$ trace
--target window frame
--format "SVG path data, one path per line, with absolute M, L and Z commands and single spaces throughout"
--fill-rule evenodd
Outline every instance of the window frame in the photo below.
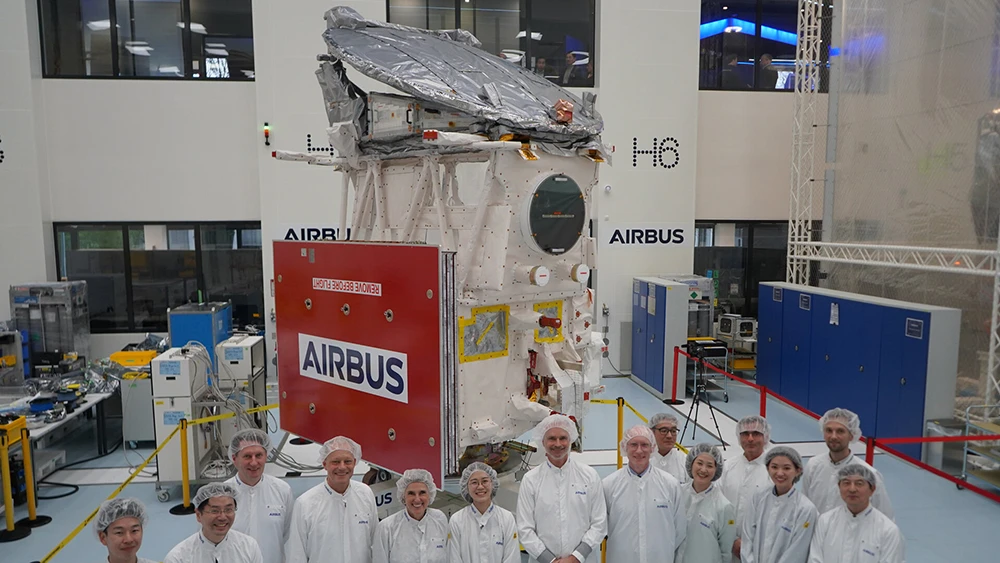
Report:
M 120 334 L 154 332 L 165 332 L 168 327 L 138 328 L 135 322 L 135 310 L 131 256 L 132 252 L 129 230 L 136 227 L 141 228 L 148 225 L 165 226 L 168 230 L 172 227 L 194 228 L 195 243 L 196 275 L 197 290 L 205 294 L 207 289 L 202 251 L 202 227 L 224 226 L 233 227 L 237 232 L 237 249 L 253 248 L 242 244 L 242 232 L 246 230 L 262 230 L 261 221 L 140 221 L 118 222 L 84 221 L 71 221 L 53 222 L 54 250 L 57 280 L 64 279 L 65 274 L 60 256 L 62 248 L 60 238 L 61 228 L 78 227 L 111 231 L 117 228 L 121 234 L 121 248 L 114 251 L 123 252 L 124 268 L 124 276 L 127 326 L 123 329 L 95 329 L 91 326 L 91 334 Z M 260 251 L 262 255 L 262 267 L 261 276 L 263 282 L 263 247 L 266 241 L 262 235 Z M 263 296 L 264 288 L 262 284 L 261 292 Z
M 47 2 L 56 2 L 60 0 L 36 0 L 36 9 L 38 16 L 38 30 L 41 70 L 43 79 L 91 80 L 132 80 L 155 81 L 188 81 L 217 83 L 240 82 L 255 82 L 255 77 L 240 77 L 223 79 L 193 76 L 193 57 L 190 0 L 180 0 L 182 23 L 186 24 L 182 31 L 182 52 L 184 68 L 184 76 L 149 76 L 121 75 L 120 54 L 118 48 L 111 48 L 112 75 L 50 74 L 48 68 L 48 55 L 45 38 L 45 22 L 43 4 Z M 109 8 L 110 44 L 116 47 L 119 43 L 117 8 L 115 0 L 107 0 Z M 256 64 L 256 49 L 253 56 Z M 83 224 L 81 223 L 66 223 L 70 224 Z

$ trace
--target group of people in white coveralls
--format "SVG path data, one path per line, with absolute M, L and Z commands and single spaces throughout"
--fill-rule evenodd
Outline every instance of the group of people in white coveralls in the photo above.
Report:
M 627 430 L 618 447 L 628 464 L 604 478 L 570 454 L 579 437 L 576 423 L 565 415 L 551 414 L 536 427 L 535 436 L 545 453 L 545 460 L 522 476 L 515 514 L 493 503 L 499 487 L 497 471 L 484 463 L 472 463 L 461 472 L 460 491 L 469 505 L 448 517 L 433 505 L 437 488 L 428 470 L 408 469 L 397 482 L 397 492 L 405 507 L 380 522 L 372 489 L 351 477 L 362 456 L 361 445 L 342 435 L 323 443 L 319 456 L 327 478 L 296 499 L 287 482 L 263 472 L 272 446 L 267 434 L 254 428 L 236 433 L 228 451 L 238 472 L 231 480 L 201 486 L 193 500 L 199 530 L 173 548 L 164 561 L 170 563 L 520 563 L 522 548 L 535 563 L 599 563 L 605 538 L 607 563 L 904 563 L 904 544 L 880 473 L 851 452 L 850 445 L 861 437 L 859 416 L 845 409 L 832 409 L 819 421 L 829 453 L 811 458 L 806 465 L 793 447 L 769 446 L 770 425 L 763 417 L 749 416 L 737 422 L 740 455 L 724 461 L 718 447 L 697 443 L 685 453 L 677 445 L 678 419 L 664 413 Z M 148 515 L 142 503 L 131 497 L 104 502 L 93 521 L 97 537 L 108 548 L 108 563 L 150 563 L 138 556 Z

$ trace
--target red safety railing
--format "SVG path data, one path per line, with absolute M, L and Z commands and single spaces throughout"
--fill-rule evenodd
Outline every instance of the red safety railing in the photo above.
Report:
M 954 483 L 960 487 L 976 493 L 1000 504 L 1000 495 L 986 490 L 905 454 L 889 446 L 889 444 L 912 444 L 954 442 L 993 441 L 1000 440 L 1000 435 L 977 435 L 968 436 L 916 437 L 894 438 L 861 438 L 866 444 L 866 462 L 870 465 L 874 465 L 874 450 L 877 448 L 900 459 Z M 671 402 L 676 402 L 678 371 L 681 356 L 701 364 L 706 368 L 735 381 L 760 391 L 759 415 L 766 418 L 766 405 L 768 395 L 782 402 L 788 406 L 818 421 L 822 416 L 774 392 L 766 387 L 730 373 L 709 362 L 695 357 L 675 346 L 674 355 L 672 394 Z

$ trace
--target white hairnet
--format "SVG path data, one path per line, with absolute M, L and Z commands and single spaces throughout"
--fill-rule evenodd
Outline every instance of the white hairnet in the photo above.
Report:
M 570 443 L 576 442 L 579 437 L 579 433 L 574 421 L 567 416 L 560 414 L 553 414 L 543 419 L 535 428 L 535 437 L 539 443 L 543 443 L 545 435 L 548 431 L 554 428 L 560 428 L 566 431 L 569 435 Z
M 468 491 L 468 484 L 473 474 L 478 471 L 484 472 L 492 480 L 492 497 L 496 497 L 499 487 L 498 474 L 493 468 L 486 464 L 481 462 L 474 462 L 467 467 L 463 472 L 460 481 L 461 494 L 466 501 L 470 502 L 474 501 Z
M 652 429 L 662 422 L 667 421 L 672 422 L 676 425 L 680 425 L 677 417 L 672 414 L 664 413 L 656 413 L 650 420 L 649 424 L 649 428 Z
M 622 456 L 626 456 L 627 449 L 627 445 L 633 438 L 645 438 L 649 443 L 651 447 L 656 445 L 656 441 L 651 429 L 644 425 L 635 425 L 624 432 L 623 437 L 619 445 L 619 450 Z
M 104 501 L 101 505 L 93 521 L 93 526 L 95 534 L 99 534 L 106 531 L 114 522 L 122 518 L 130 517 L 138 519 L 141 525 L 145 526 L 148 521 L 146 510 L 142 502 L 134 498 L 115 498 L 115 499 Z
M 765 457 L 765 467 L 769 466 L 770 462 L 777 457 L 785 457 L 789 459 L 797 469 L 801 470 L 803 468 L 803 464 L 801 456 L 795 449 L 787 446 L 776 446 L 767 451 Z M 798 482 L 803 475 L 800 473 L 793 482 Z
M 266 453 L 271 449 L 271 443 L 268 434 L 256 428 L 251 428 L 239 431 L 232 438 L 229 449 L 229 454 L 231 458 L 237 456 L 245 447 L 257 446 L 263 447 Z
M 337 436 L 325 442 L 320 450 L 319 461 L 321 465 L 329 455 L 336 451 L 346 451 L 352 454 L 357 462 L 362 459 L 362 453 L 361 446 L 353 440 L 345 436 Z
M 686 471 L 688 475 L 693 478 L 693 464 L 696 458 L 702 454 L 708 454 L 714 459 L 716 467 L 712 482 L 720 479 L 723 473 L 724 462 L 721 454 L 717 448 L 709 444 L 701 443 L 690 448 L 686 458 Z
M 437 489 L 432 476 L 429 471 L 422 469 L 407 469 L 396 483 L 397 488 L 397 492 L 401 501 L 405 503 L 405 492 L 408 486 L 414 483 L 423 483 L 427 486 L 429 494 L 429 499 L 428 504 L 433 503 L 436 496 Z
M 220 496 L 224 496 L 229 497 L 236 501 L 238 494 L 235 488 L 227 484 L 220 482 L 215 482 L 204 485 L 200 488 L 191 503 L 197 508 L 200 508 L 203 503 L 212 498 Z
M 770 441 L 770 426 L 766 419 L 757 415 L 752 415 L 740 419 L 737 426 L 737 436 L 744 432 L 760 432 L 763 436 L 764 442 L 766 443 Z
M 835 408 L 827 411 L 820 420 L 820 424 L 821 432 L 825 432 L 826 424 L 830 422 L 836 422 L 845 426 L 852 437 L 852 442 L 858 442 L 862 435 L 859 416 L 853 412 L 849 410 L 841 408 Z
M 873 489 L 876 487 L 876 478 L 874 473 L 868 466 L 858 463 L 850 463 L 840 468 L 837 473 L 837 482 L 850 477 L 860 477 L 864 479 L 870 484 Z

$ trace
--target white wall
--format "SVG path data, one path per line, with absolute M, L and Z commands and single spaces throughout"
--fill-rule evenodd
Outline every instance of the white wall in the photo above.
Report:
M 130 80 L 70 80 L 46 79 L 44 83 L 44 114 L 53 221 L 124 221 L 258 220 L 261 216 L 256 161 L 258 144 L 264 146 L 255 117 L 255 83 Z
M 0 83 L 0 150 L 3 154 L 0 164 L 0 267 L 0 320 L 9 318 L 9 301 L 6 295 L 8 285 L 46 279 L 46 254 L 42 197 L 43 189 L 38 151 L 38 136 L 34 108 L 38 80 L 34 78 L 31 60 L 38 50 L 29 33 L 29 20 L 32 16 L 29 2 L 8 1 L 0 3 L 0 74 L 4 75 Z
M 696 191 L 696 218 L 709 220 L 787 220 L 791 173 L 794 93 L 701 91 L 699 95 L 698 126 L 698 153 Z M 821 170 L 825 157 L 826 127 L 817 130 L 817 170 Z M 826 95 L 822 94 L 818 114 L 823 121 L 826 115 Z M 822 193 L 818 192 L 817 208 L 822 204 Z M 821 218 L 821 209 L 816 218 Z
M 116 333 L 114 334 L 91 334 L 90 348 L 91 356 L 96 359 L 109 357 L 113 353 L 121 350 L 125 346 L 132 343 L 141 342 L 145 337 L 145 333 Z

